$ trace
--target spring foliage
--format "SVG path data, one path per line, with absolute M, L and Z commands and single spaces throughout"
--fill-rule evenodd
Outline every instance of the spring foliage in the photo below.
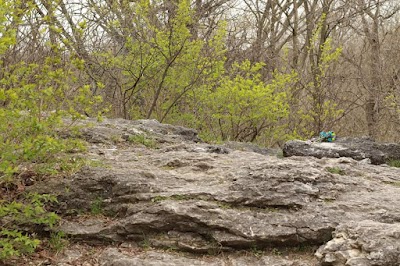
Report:
M 33 237 L 27 233 L 22 232 L 20 229 L 22 226 L 37 225 L 52 227 L 57 224 L 60 218 L 55 213 L 46 211 L 44 204 L 47 202 L 56 202 L 56 197 L 49 195 L 28 194 L 23 201 L 14 201 L 7 203 L 0 201 L 0 221 L 4 221 L 0 233 L 0 260 L 15 256 L 19 256 L 22 254 L 34 252 L 41 242 L 40 240 Z
M 296 78 L 296 73 L 286 74 L 276 74 L 272 82 L 267 84 L 262 81 L 260 71 L 265 64 L 260 63 L 252 64 L 247 60 L 243 62 L 234 64 L 230 73 L 223 74 L 219 80 L 217 87 L 203 90 L 202 99 L 201 121 L 209 127 L 209 137 L 216 139 L 227 140 L 252 141 L 261 138 L 276 137 L 281 133 L 282 126 L 281 121 L 287 119 L 289 114 L 289 108 L 287 98 L 287 88 Z
M 68 116 L 71 122 L 81 118 L 81 111 L 91 112 L 92 107 L 101 101 L 101 97 L 93 97 L 89 86 L 84 86 L 75 88 L 71 86 L 75 79 L 74 72 L 80 60 L 63 61 L 62 56 L 63 47 L 53 44 L 47 46 L 50 55 L 42 57 L 40 63 L 26 61 L 22 60 L 12 64 L 5 65 L 0 71 L 0 187 L 1 192 L 0 201 L 0 259 L 5 259 L 9 257 L 33 252 L 40 242 L 32 235 L 21 231 L 22 226 L 37 224 L 50 227 L 55 225 L 59 219 L 56 214 L 46 211 L 45 202 L 53 202 L 57 200 L 53 196 L 32 194 L 25 196 L 21 195 L 18 199 L 8 199 L 2 192 L 12 192 L 20 183 L 20 177 L 28 173 L 36 178 L 53 175 L 73 168 L 76 161 L 65 154 L 85 149 L 83 143 L 75 139 L 62 139 L 59 133 L 67 129 L 71 129 L 71 124 L 64 124 L 62 118 Z M 17 44 L 18 30 L 22 23 L 21 10 L 16 6 L 21 3 L 0 0 L 0 64 L 6 59 Z M 26 5 L 25 13 L 29 15 L 30 5 L 29 1 Z
M 74 73 L 80 62 L 79 60 L 73 60 L 66 62 L 62 58 L 62 48 L 53 44 L 47 48 L 52 52 L 42 58 L 40 63 L 22 61 L 10 64 L 0 70 L 0 103 L 2 107 L 0 111 L 0 183 L 12 180 L 13 176 L 26 168 L 43 169 L 61 170 L 59 165 L 54 164 L 60 154 L 84 148 L 77 140 L 60 138 L 57 133 L 66 129 L 70 125 L 64 125 L 62 118 L 68 115 L 72 121 L 82 118 L 81 111 L 90 112 L 92 107 L 101 101 L 101 97 L 92 97 L 89 85 L 75 88 L 71 86 L 76 79 Z M 4 22 L 0 30 L 0 64 L 16 44 L 18 24 L 22 23 L 22 19 L 16 15 L 19 11 L 7 2 L 0 2 L 0 22 Z M 11 20 L 14 26 L 10 27 L 8 20 Z

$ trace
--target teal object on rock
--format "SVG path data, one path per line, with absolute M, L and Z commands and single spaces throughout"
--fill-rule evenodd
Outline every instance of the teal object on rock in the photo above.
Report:
M 320 141 L 325 142 L 332 142 L 336 140 L 336 136 L 335 132 L 331 131 L 325 132 L 326 131 L 321 131 L 319 135 Z

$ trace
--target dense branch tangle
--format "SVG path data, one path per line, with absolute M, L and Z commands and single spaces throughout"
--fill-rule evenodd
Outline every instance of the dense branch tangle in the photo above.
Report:
M 276 124 L 272 121 L 242 121 L 240 129 L 225 137 L 247 141 L 271 142 L 260 136 L 270 130 L 284 127 L 282 136 L 310 137 L 322 130 L 334 129 L 340 134 L 368 134 L 376 138 L 396 138 L 394 125 L 398 124 L 399 111 L 398 100 L 398 53 L 394 53 L 398 43 L 398 22 L 400 4 L 389 1 L 367 0 L 278 0 L 217 0 L 135 0 L 90 0 L 80 1 L 58 0 L 34 0 L 30 1 L 15 1 L 15 7 L 21 11 L 9 20 L 9 27 L 16 27 L 18 33 L 17 44 L 1 57 L 4 68 L 17 61 L 39 62 L 58 49 L 62 50 L 65 66 L 69 62 L 81 62 L 81 68 L 76 70 L 75 88 L 89 83 L 93 95 L 103 95 L 106 104 L 113 104 L 111 115 L 130 119 L 145 118 L 155 118 L 161 121 L 196 127 L 207 132 L 222 132 L 212 128 L 225 127 L 227 123 L 205 116 L 205 110 L 215 107 L 215 112 L 226 112 L 219 106 L 201 102 L 218 91 L 223 91 L 223 80 L 229 79 L 234 80 L 238 74 L 236 65 L 248 61 L 254 66 L 262 62 L 260 81 L 267 85 L 276 82 L 276 74 L 297 74 L 296 78 L 290 86 L 283 86 L 273 94 L 285 92 L 289 110 L 288 117 L 280 117 Z M 250 109 L 242 109 L 238 116 L 247 117 Z M 241 90 L 256 90 L 252 87 L 244 86 Z M 215 117 L 227 115 L 216 113 Z M 15 24 L 18 19 L 24 22 Z

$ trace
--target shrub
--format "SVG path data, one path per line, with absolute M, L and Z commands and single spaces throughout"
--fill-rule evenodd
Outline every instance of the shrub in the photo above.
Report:
M 93 108 L 101 102 L 101 98 L 93 96 L 89 86 L 72 87 L 76 80 L 75 70 L 82 66 L 83 60 L 76 59 L 71 55 L 70 60 L 66 59 L 62 47 L 54 43 L 44 48 L 50 52 L 46 55 L 42 55 L 35 63 L 28 61 L 10 61 L 4 62 L 9 56 L 10 51 L 19 50 L 16 35 L 25 15 L 29 15 L 34 6 L 28 0 L 21 14 L 19 1 L 0 1 L 0 62 L 3 66 L 0 71 L 0 192 L 0 259 L 33 252 L 40 242 L 34 235 L 21 230 L 26 225 L 34 224 L 51 227 L 55 225 L 60 218 L 54 213 L 47 211 L 44 206 L 46 202 L 52 202 L 56 201 L 55 197 L 48 195 L 29 194 L 17 198 L 14 189 L 24 185 L 18 180 L 24 176 L 48 176 L 76 170 L 81 163 L 68 153 L 85 150 L 85 146 L 83 142 L 77 139 L 66 139 L 59 137 L 64 131 L 73 129 L 74 122 L 82 117 L 82 112 L 93 114 Z M 64 123 L 65 117 L 69 117 L 69 123 Z
M 281 123 L 289 118 L 289 107 L 287 99 L 287 90 L 296 79 L 296 73 L 282 74 L 275 73 L 273 80 L 268 84 L 263 81 L 260 73 L 265 64 L 259 63 L 253 64 L 247 60 L 241 63 L 235 63 L 232 68 L 231 73 L 226 73 L 218 80 L 216 88 L 206 88 L 199 94 L 201 105 L 199 112 L 201 114 L 199 120 L 206 132 L 202 132 L 202 136 L 207 140 L 212 139 L 251 142 L 258 140 L 265 145 L 272 139 L 277 140 L 285 140 L 291 137 L 284 133 L 285 126 Z

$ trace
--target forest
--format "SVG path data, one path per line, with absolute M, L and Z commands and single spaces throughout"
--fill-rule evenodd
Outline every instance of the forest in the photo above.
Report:
M 379 141 L 399 141 L 400 106 L 399 73 L 400 26 L 399 3 L 393 0 L 263 0 L 194 0 L 141 0 L 135 1 L 119 0 L 51 1 L 47 0 L 25 1 L 2 1 L 1 28 L 1 97 L 3 108 L 13 108 L 12 99 L 16 89 L 27 85 L 41 112 L 59 109 L 75 111 L 90 116 L 103 115 L 128 119 L 155 119 L 161 122 L 196 128 L 205 140 L 228 140 L 254 142 L 266 146 L 281 146 L 287 139 L 312 137 L 323 130 L 334 130 L 338 136 L 354 136 L 367 135 Z M 18 109 L 32 109 L 26 104 Z
M 289 139 L 309 139 L 323 131 L 334 130 L 337 136 L 368 136 L 377 141 L 400 142 L 400 2 L 395 0 L 82 0 L 0 0 L 0 226 L 0 260 L 34 251 L 41 241 L 19 231 L 18 224 L 32 223 L 52 227 L 60 220 L 55 213 L 45 211 L 44 204 L 57 201 L 54 196 L 33 194 L 20 195 L 29 181 L 72 174 L 86 163 L 72 155 L 86 149 L 73 122 L 87 117 L 136 119 L 155 119 L 160 122 L 195 128 L 203 140 L 216 142 L 229 141 L 252 142 L 265 147 L 280 147 Z

